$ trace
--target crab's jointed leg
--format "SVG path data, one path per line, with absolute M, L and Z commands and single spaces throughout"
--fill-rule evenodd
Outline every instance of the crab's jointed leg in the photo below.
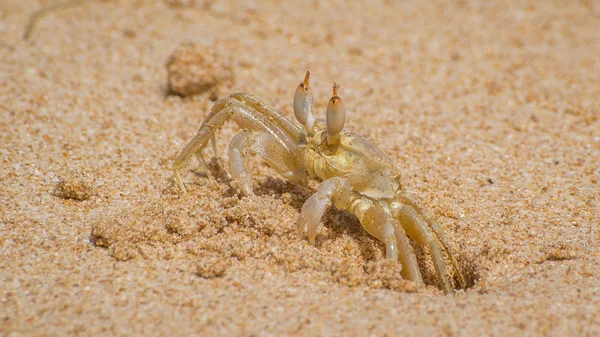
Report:
M 202 154 L 203 150 L 207 147 L 207 143 L 205 143 L 202 147 L 195 152 L 196 157 L 200 163 L 203 172 L 207 172 L 205 173 L 210 176 L 211 174 L 206 161 Z M 211 140 L 213 151 L 214 157 L 218 157 L 218 153 L 215 134 L 214 136 L 214 133 L 211 138 Z
M 444 258 L 441 252 L 439 244 L 423 220 L 411 206 L 405 205 L 399 212 L 398 219 L 402 226 L 409 236 L 418 244 L 429 248 L 433 263 L 436 273 L 440 279 L 443 287 L 446 293 L 452 292 L 452 287 L 448 281 Z
M 446 254 L 452 265 L 457 277 L 459 285 L 463 289 L 467 287 L 467 282 L 455 258 L 455 254 L 450 245 L 441 227 L 431 214 L 422 210 L 415 201 L 402 193 L 396 194 L 396 201 L 400 202 L 401 207 L 394 207 L 396 216 L 403 225 L 407 225 L 414 230 L 405 229 L 409 232 L 409 236 L 421 244 L 429 247 L 437 274 L 444 284 L 445 289 L 452 286 L 448 282 L 443 256 L 440 250 L 440 245 Z M 404 224 L 400 218 L 404 219 Z
M 303 170 L 298 169 L 298 157 L 293 153 L 289 152 L 282 146 L 269 134 L 262 132 L 241 132 L 236 135 L 229 144 L 229 166 L 232 177 L 240 182 L 242 191 L 247 197 L 253 194 L 251 182 L 251 178 L 246 167 L 246 151 L 249 150 L 261 156 L 267 164 L 281 175 L 292 181 L 306 185 L 306 175 Z
M 228 119 L 232 118 L 238 125 L 241 129 L 267 133 L 282 147 L 288 152 L 292 153 L 296 151 L 297 147 L 295 140 L 290 137 L 283 129 L 273 122 L 266 116 L 260 113 L 252 107 L 241 102 L 235 98 L 231 96 L 215 103 L 209 115 L 205 120 L 194 137 L 185 147 L 177 157 L 173 165 L 174 175 L 177 183 L 184 192 L 186 191 L 185 187 L 181 179 L 179 172 L 194 154 L 202 161 L 201 152 L 210 138 L 214 138 L 215 133 Z
M 466 287 L 466 283 L 457 262 L 454 257 L 454 254 L 439 224 L 434 220 L 432 216 L 424 212 L 414 201 L 403 194 L 398 194 L 392 206 L 394 216 L 400 223 L 410 238 L 420 245 L 428 248 L 433 262 L 434 268 L 443 288 L 446 293 L 452 293 L 453 289 L 448 277 L 444 257 L 442 250 L 445 252 L 452 264 L 457 276 L 459 284 L 462 288 Z
M 238 92 L 231 95 L 231 97 L 236 99 L 264 115 L 269 120 L 282 129 L 288 136 L 294 140 L 297 140 L 298 136 L 303 132 L 300 126 L 283 116 L 271 107 L 257 99 L 253 95 L 241 92 Z
M 422 278 L 414 252 L 406 234 L 402 227 L 393 218 L 389 212 L 386 212 L 387 207 L 377 203 L 370 206 L 364 201 L 361 202 L 368 207 L 355 207 L 351 210 L 359 219 L 363 227 L 367 232 L 386 244 L 386 257 L 390 259 L 399 260 L 402 266 L 402 272 L 405 278 L 421 285 L 423 282 Z

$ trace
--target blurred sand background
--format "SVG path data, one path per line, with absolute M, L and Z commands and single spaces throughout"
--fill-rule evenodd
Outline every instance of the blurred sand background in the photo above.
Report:
M 280 2 L 97 0 L 43 16 L 27 41 L 21 38 L 31 12 L 59 2 L 3 0 L 0 8 L 0 336 L 106 335 L 289 336 L 299 335 L 392 336 L 600 336 L 600 1 L 456 1 Z M 216 98 L 237 90 L 251 92 L 292 118 L 292 94 L 307 69 L 311 70 L 317 117 L 323 117 L 333 81 L 340 83 L 347 110 L 347 126 L 376 143 L 401 169 L 406 190 L 438 217 L 474 286 L 447 297 L 438 289 L 427 262 L 423 263 L 427 287 L 419 288 L 401 278 L 398 267 L 383 261 L 383 245 L 368 235 L 350 214 L 331 209 L 325 215 L 315 248 L 297 237 L 294 222 L 308 193 L 283 180 L 257 158 L 251 160 L 256 198 L 243 198 L 212 161 L 213 178 L 206 177 L 194 160 L 181 172 L 190 192 L 183 196 L 173 182 L 171 166 L 176 155 L 191 138 Z M 207 92 L 190 98 L 169 94 L 166 65 L 173 51 L 187 41 L 207 51 L 205 63 L 231 72 L 217 76 Z M 230 122 L 218 134 L 220 154 L 238 129 Z

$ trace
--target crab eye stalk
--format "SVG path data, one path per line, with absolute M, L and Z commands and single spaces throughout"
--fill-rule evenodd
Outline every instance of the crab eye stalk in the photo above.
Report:
M 341 98 L 337 96 L 337 92 L 339 88 L 338 84 L 334 83 L 333 88 L 333 96 L 330 100 L 327 107 L 326 121 L 327 127 L 327 141 L 330 143 L 334 142 L 337 138 L 339 134 L 343 129 L 345 122 L 345 116 L 346 116 L 344 104 Z
M 293 103 L 294 113 L 296 118 L 304 127 L 309 133 L 314 125 L 315 120 L 312 113 L 312 93 L 311 89 L 309 85 L 309 81 L 310 71 L 307 71 L 303 82 L 299 84 L 294 95 L 294 99 Z

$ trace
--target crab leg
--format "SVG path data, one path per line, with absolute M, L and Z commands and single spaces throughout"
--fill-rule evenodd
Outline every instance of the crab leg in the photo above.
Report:
M 207 147 L 207 143 L 205 143 L 202 147 L 195 152 L 195 155 L 198 160 L 199 161 L 202 168 L 202 171 L 206 172 L 208 175 L 212 175 L 211 174 L 209 170 L 208 165 L 204 158 L 202 154 L 203 150 Z M 213 153 L 215 157 L 218 157 L 216 139 L 215 135 L 213 134 L 212 138 L 211 136 L 211 141 L 213 149 Z
M 280 127 L 285 133 L 293 139 L 296 140 L 303 131 L 301 127 L 288 119 L 269 106 L 257 99 L 253 95 L 241 92 L 238 92 L 231 95 L 230 97 L 234 98 L 253 108 L 268 118 L 272 122 L 276 125 Z
M 439 241 L 442 247 L 449 259 L 457 276 L 459 285 L 463 289 L 467 287 L 467 283 L 465 278 L 461 271 L 455 258 L 455 254 L 450 245 L 445 235 L 443 230 L 437 221 L 433 217 L 432 215 L 424 211 L 418 206 L 416 202 L 404 194 L 397 195 L 397 199 L 402 203 L 409 206 L 423 219 Z
M 269 134 L 279 144 L 287 151 L 292 153 L 296 151 L 297 147 L 294 140 L 287 135 L 283 130 L 274 124 L 263 115 L 259 114 L 252 108 L 232 98 L 227 98 L 215 103 L 210 114 L 203 123 L 197 133 L 181 152 L 177 157 L 173 165 L 173 169 L 176 180 L 181 189 L 185 192 L 186 190 L 181 179 L 179 172 L 183 166 L 187 163 L 194 154 L 201 157 L 201 151 L 207 142 L 214 134 L 228 119 L 233 118 L 239 127 L 245 130 L 261 131 Z
M 351 210 L 359 219 L 364 229 L 370 234 L 382 241 L 386 244 L 386 257 L 392 259 L 399 259 L 402 266 L 402 273 L 406 279 L 422 284 L 422 277 L 413 251 L 407 236 L 403 229 L 392 217 L 389 212 L 386 212 L 384 207 L 379 204 L 374 204 L 370 206 L 366 202 L 367 208 L 358 206 Z
M 302 132 L 302 128 L 282 115 L 274 109 L 250 94 L 242 92 L 236 92 L 223 99 L 222 101 L 236 101 L 263 116 L 272 123 L 281 129 L 290 137 L 295 141 Z M 210 114 L 205 118 L 208 119 L 210 118 L 215 114 L 219 112 L 213 108 Z
M 394 231 L 399 251 L 399 258 L 402 265 L 402 272 L 405 278 L 409 280 L 414 281 L 419 284 L 423 284 L 422 276 L 417 263 L 416 257 L 408 239 L 408 237 L 402 227 L 398 223 L 394 223 Z
M 241 184 L 242 192 L 247 196 L 253 195 L 251 182 L 251 178 L 246 167 L 246 152 L 248 149 L 262 157 L 267 163 L 272 168 L 280 174 L 290 180 L 306 185 L 306 174 L 301 170 L 295 169 L 299 166 L 297 158 L 294 153 L 289 152 L 282 146 L 269 134 L 262 132 L 241 132 L 236 135 L 229 144 L 229 166 L 232 178 L 238 180 Z
M 398 211 L 398 220 L 408 235 L 420 245 L 425 246 L 429 248 L 435 270 L 442 284 L 443 289 L 447 293 L 453 293 L 452 287 L 448 279 L 448 275 L 446 270 L 444 258 L 442 254 L 440 245 L 437 239 L 429 229 L 427 224 L 418 213 L 413 206 L 406 204 Z

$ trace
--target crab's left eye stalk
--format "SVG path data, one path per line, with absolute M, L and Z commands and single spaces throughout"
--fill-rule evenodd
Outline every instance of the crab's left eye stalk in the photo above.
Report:
M 296 118 L 304 127 L 309 133 L 312 129 L 315 120 L 312 113 L 312 93 L 311 89 L 309 85 L 309 81 L 310 71 L 307 71 L 304 81 L 298 85 L 294 96 L 294 100 L 293 104 L 294 112 Z
M 337 91 L 339 88 L 338 84 L 334 83 L 333 90 L 333 96 L 330 100 L 327 107 L 326 121 L 327 127 L 327 138 L 329 143 L 334 142 L 339 134 L 343 129 L 345 122 L 345 116 L 346 116 L 344 104 L 341 98 L 337 96 Z

